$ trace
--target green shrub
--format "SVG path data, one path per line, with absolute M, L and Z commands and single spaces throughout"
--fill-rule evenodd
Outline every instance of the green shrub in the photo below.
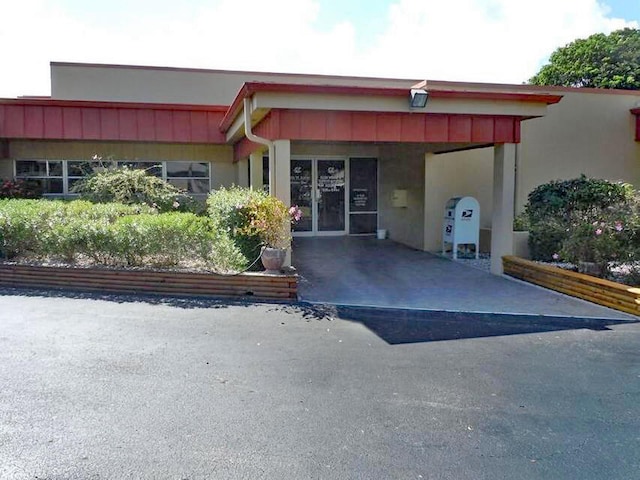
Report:
M 525 210 L 530 222 L 534 222 L 553 217 L 559 217 L 567 221 L 578 214 L 591 218 L 597 215 L 601 209 L 625 205 L 633 199 L 634 192 L 631 185 L 600 179 L 587 178 L 584 174 L 578 178 L 564 181 L 558 180 L 549 182 L 536 187 L 528 196 L 528 201 Z
M 198 206 L 194 199 L 185 192 L 175 187 L 169 183 L 140 169 L 133 169 L 125 166 L 116 168 L 106 169 L 94 173 L 77 182 L 72 188 L 72 192 L 80 194 L 80 198 L 96 203 L 110 203 L 114 202 L 128 205 L 137 204 L 144 204 L 155 207 L 161 212 L 177 211 L 190 212 L 197 210 Z
M 260 254 L 262 241 L 258 233 L 249 231 L 251 219 L 248 205 L 263 202 L 269 197 L 264 191 L 234 186 L 228 189 L 222 188 L 210 194 L 207 200 L 207 210 L 216 230 L 226 233 L 238 248 L 244 257 L 247 264 L 254 261 Z
M 540 185 L 529 194 L 525 211 L 526 221 L 529 227 L 529 245 L 531 257 L 536 260 L 550 260 L 562 250 L 563 244 L 577 225 L 590 224 L 595 221 L 600 221 L 612 210 L 624 215 L 620 219 L 628 224 L 631 206 L 635 203 L 634 190 L 630 185 L 599 179 L 592 179 L 582 175 L 578 178 L 564 181 L 553 181 Z M 627 211 L 626 215 L 621 213 Z
M 40 199 L 32 200 L 5 199 L 0 201 L 0 254 L 8 258 L 20 255 L 43 256 L 55 255 L 68 259 L 83 248 L 82 231 L 93 226 L 96 221 L 108 224 L 125 215 L 154 212 L 151 208 L 143 206 L 133 206 L 114 204 L 95 204 L 85 201 L 70 201 Z
M 591 223 L 575 222 L 563 242 L 560 252 L 561 258 L 576 265 L 586 262 L 597 264 L 599 276 L 606 277 L 609 272 L 611 262 L 626 262 L 632 259 L 632 253 L 628 248 L 628 238 L 626 234 L 624 224 L 619 220 L 605 219 Z
M 567 236 L 567 228 L 566 224 L 554 218 L 550 218 L 534 222 L 529 227 L 529 235 L 528 239 L 529 251 L 531 258 L 537 260 L 550 261 L 558 254 L 561 249 L 563 241 Z
M 190 213 L 172 212 L 160 214 L 151 207 L 111 204 L 95 204 L 85 201 L 52 201 L 42 200 L 0 200 L 0 255 L 10 258 L 17 257 L 62 259 L 70 263 L 84 258 L 101 265 L 153 266 L 159 267 L 180 265 L 199 269 L 203 268 L 224 272 L 239 271 L 246 261 L 238 249 L 224 232 L 216 230 L 211 219 Z

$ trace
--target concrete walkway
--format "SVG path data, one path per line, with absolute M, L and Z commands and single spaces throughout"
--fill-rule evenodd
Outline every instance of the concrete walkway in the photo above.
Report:
M 378 240 L 368 237 L 317 237 L 313 238 L 295 238 L 293 246 L 293 262 L 302 278 L 299 287 L 300 298 L 304 301 L 333 304 L 466 312 L 480 312 L 606 318 L 636 320 L 634 316 L 505 277 L 501 277 L 387 240 Z

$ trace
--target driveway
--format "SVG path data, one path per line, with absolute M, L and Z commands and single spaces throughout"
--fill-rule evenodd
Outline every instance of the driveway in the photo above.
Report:
M 317 237 L 313 238 L 295 238 L 293 248 L 293 262 L 301 276 L 299 295 L 304 301 L 336 304 L 469 312 L 484 312 L 628 319 L 636 317 L 503 276 L 498 276 L 425 252 L 413 249 L 389 240 L 380 241 L 370 237 Z
M 617 321 L 334 308 L 133 297 L 113 297 L 4 290 L 0 292 L 0 478 L 13 480 L 114 479 L 513 479 L 637 479 L 640 465 L 640 324 Z

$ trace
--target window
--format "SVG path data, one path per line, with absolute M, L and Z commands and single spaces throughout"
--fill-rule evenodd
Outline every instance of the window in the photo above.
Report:
M 203 162 L 173 161 L 165 162 L 166 180 L 170 183 L 178 188 L 183 189 L 193 195 L 205 195 L 209 193 L 210 189 L 210 180 L 209 163 Z
M 52 196 L 64 194 L 64 162 L 59 160 L 19 160 L 15 162 L 15 177 L 18 179 L 26 180 L 37 184 L 45 196 Z
M 72 187 L 78 180 L 97 171 L 114 165 L 146 170 L 149 174 L 154 175 L 167 181 L 178 188 L 183 189 L 195 197 L 205 197 L 211 190 L 210 167 L 209 162 L 173 161 L 109 161 L 55 160 L 15 160 L 15 178 L 37 182 L 40 186 L 45 196 L 73 196 Z

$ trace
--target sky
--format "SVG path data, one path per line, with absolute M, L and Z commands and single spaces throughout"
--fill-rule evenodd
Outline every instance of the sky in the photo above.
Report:
M 387 77 L 399 78 L 514 83 L 523 83 L 537 72 L 556 48 L 598 32 L 608 32 L 625 27 L 639 28 L 640 22 L 640 0 L 206 0 L 0 0 L 0 41 L 2 56 L 0 75 L 0 97 L 50 94 L 49 61 L 101 63 Z

